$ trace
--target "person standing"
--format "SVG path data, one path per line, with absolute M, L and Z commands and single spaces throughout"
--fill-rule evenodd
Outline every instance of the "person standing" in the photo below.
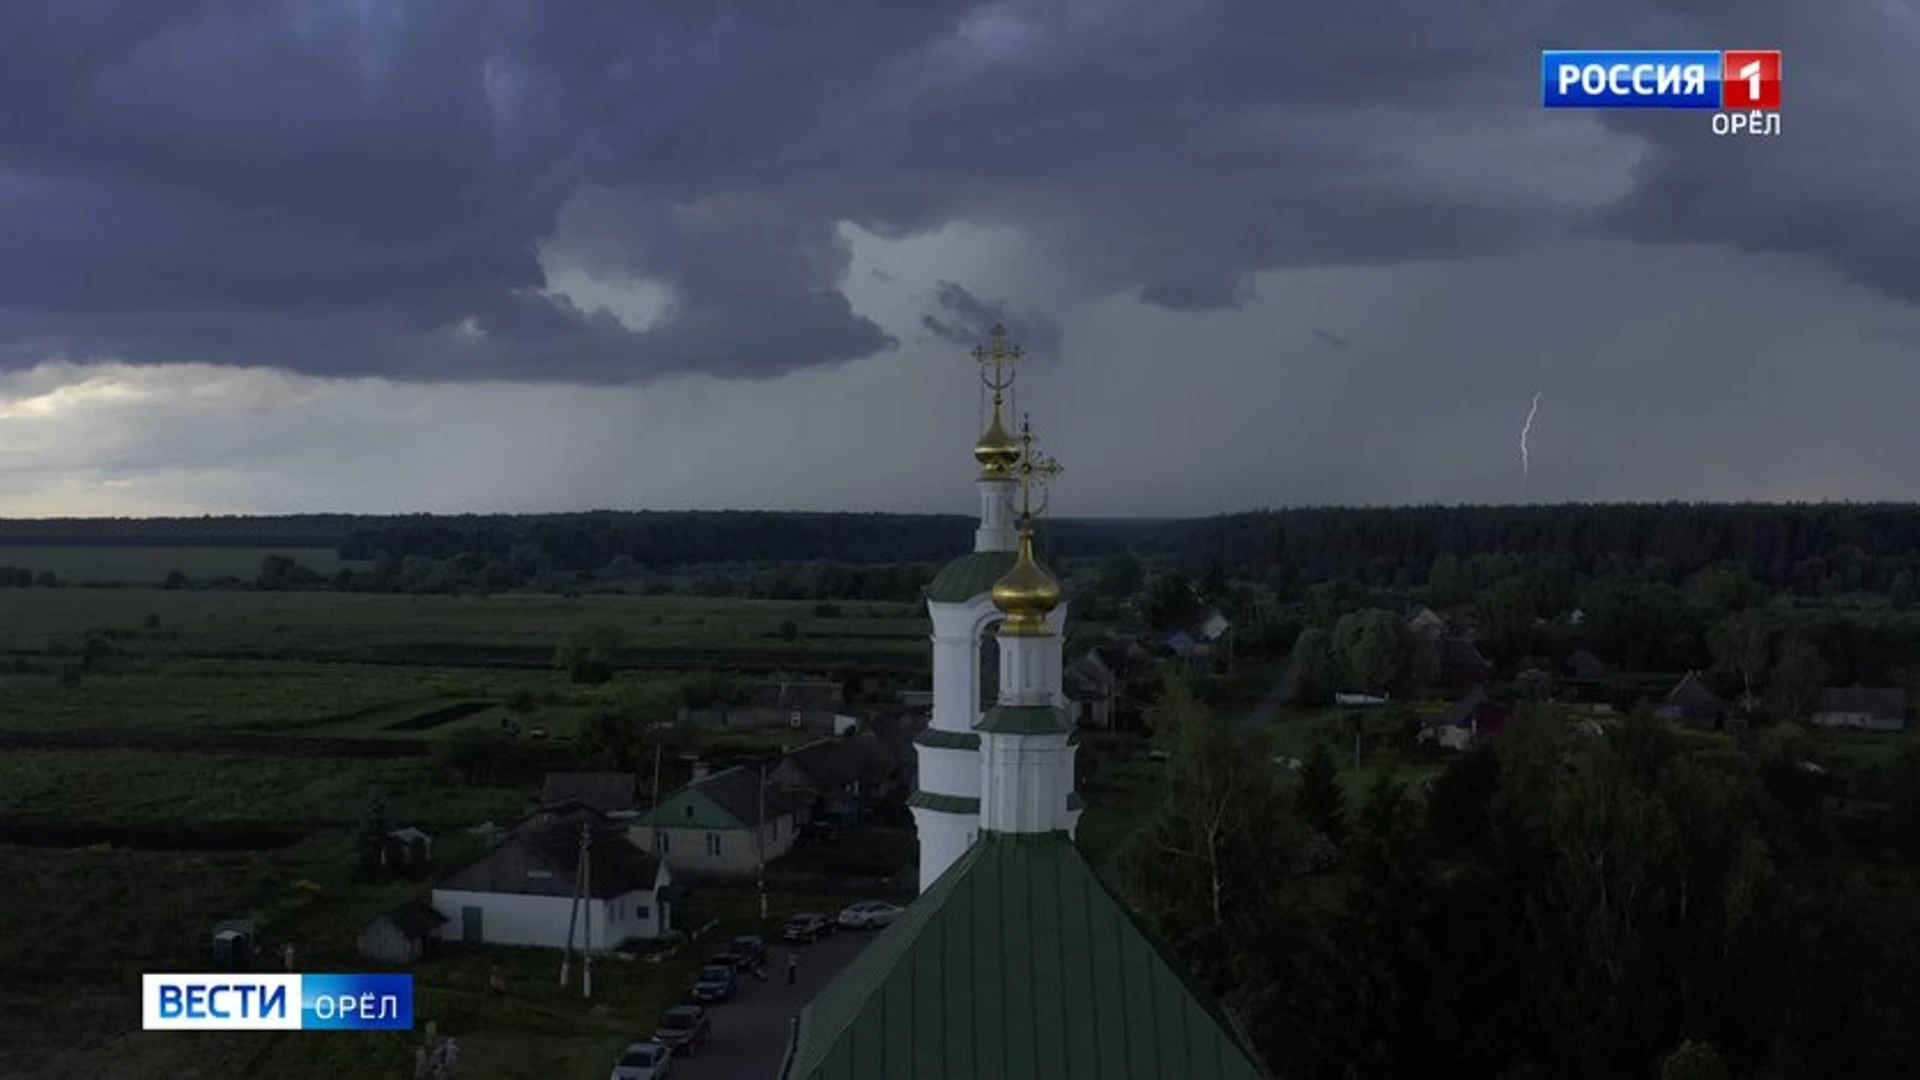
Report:
M 786 979 L 787 985 L 795 985 L 797 978 L 797 950 L 788 949 Z

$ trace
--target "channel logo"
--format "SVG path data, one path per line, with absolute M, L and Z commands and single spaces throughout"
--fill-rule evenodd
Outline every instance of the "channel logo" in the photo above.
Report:
M 414 1024 L 411 975 L 371 974 L 251 975 L 236 973 L 198 974 L 148 974 L 143 975 L 142 1029 L 148 1030 L 411 1030 Z
M 1782 52 L 1778 50 L 1550 50 L 1542 52 L 1542 101 L 1547 109 L 1650 109 L 1778 112 L 1782 98 Z

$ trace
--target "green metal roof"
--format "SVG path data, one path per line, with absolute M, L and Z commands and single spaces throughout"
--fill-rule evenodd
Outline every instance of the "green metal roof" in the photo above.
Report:
M 669 796 L 656 808 L 640 816 L 638 823 L 658 828 L 677 828 L 719 830 L 740 830 L 748 827 L 744 822 L 710 798 L 697 787 L 689 785 Z
M 975 730 L 1006 735 L 1055 735 L 1073 732 L 1076 727 L 1067 709 L 1051 705 L 1031 706 L 1015 706 L 997 705 L 988 710 L 976 726 Z
M 1020 836 L 990 834 L 982 838 L 821 992 L 798 1018 L 781 1080 L 1178 1080 L 1255 1080 L 1266 1076 L 1236 1025 L 1191 984 L 1063 834 Z
M 980 735 L 973 733 L 952 732 L 940 729 L 926 728 L 914 737 L 913 742 L 918 745 L 934 748 L 969 750 L 978 750 L 980 745 Z
M 907 802 L 908 807 L 929 809 L 939 812 L 963 814 L 977 814 L 979 810 L 979 798 L 956 796 L 927 792 L 916 789 L 910 796 Z
M 970 552 L 950 562 L 939 571 L 925 589 L 926 599 L 939 603 L 965 603 L 979 596 L 990 593 L 995 582 L 1011 568 L 1016 557 L 1014 551 Z

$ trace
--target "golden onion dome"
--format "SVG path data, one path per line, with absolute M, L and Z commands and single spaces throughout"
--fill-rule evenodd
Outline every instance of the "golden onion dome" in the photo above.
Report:
M 1022 443 L 1009 432 L 1002 421 L 1000 403 L 995 400 L 991 423 L 974 446 L 974 456 L 983 468 L 983 475 L 994 477 L 1005 477 L 1022 456 Z
M 1034 555 L 1031 530 L 1023 527 L 1014 564 L 992 587 L 991 594 L 994 604 L 1006 615 L 1000 626 L 1001 635 L 1022 636 L 1046 636 L 1052 633 L 1046 618 L 1061 603 L 1062 593 L 1059 583 L 1039 564 Z

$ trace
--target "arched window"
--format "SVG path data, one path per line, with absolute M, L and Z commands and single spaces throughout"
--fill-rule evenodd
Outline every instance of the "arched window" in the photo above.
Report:
M 1001 622 L 996 619 L 986 624 L 982 631 L 979 643 L 979 686 L 978 707 L 983 712 L 998 702 L 1000 649 L 997 634 Z

